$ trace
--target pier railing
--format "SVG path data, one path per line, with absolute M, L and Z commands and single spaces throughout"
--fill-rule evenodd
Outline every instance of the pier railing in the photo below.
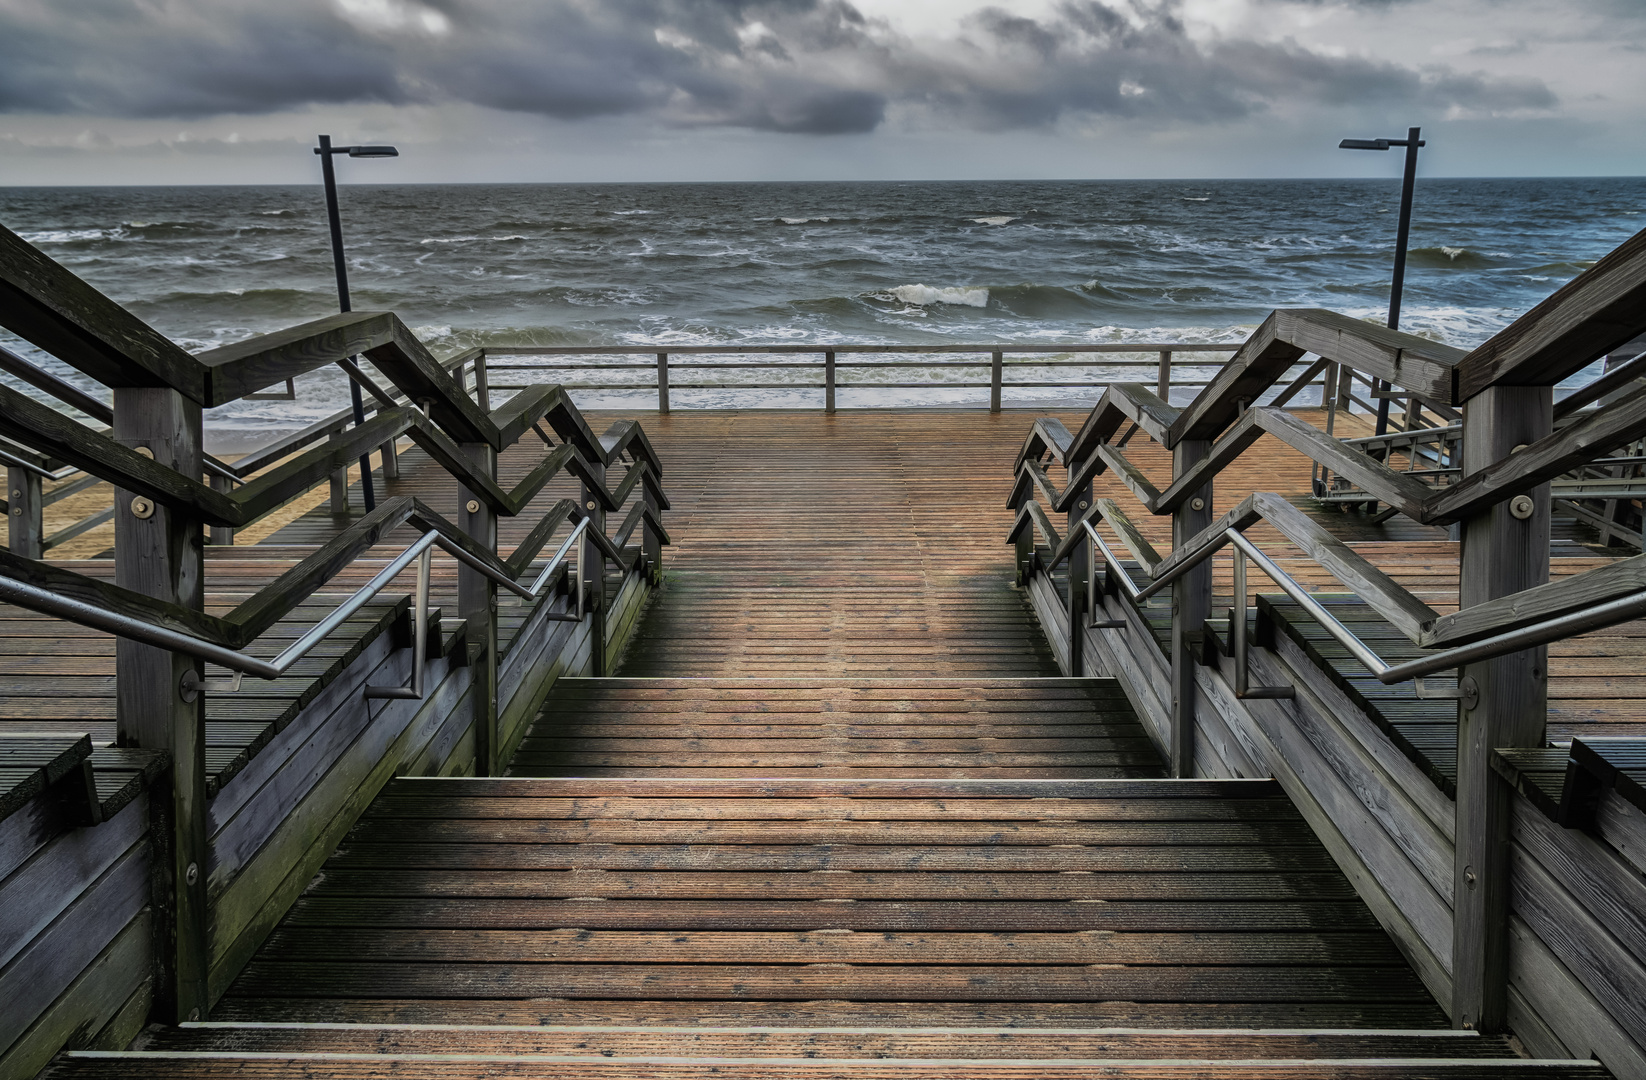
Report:
M 1179 409 L 1139 384 L 1109 386 L 1077 434 L 1049 416 L 1035 422 L 1017 459 L 1013 496 L 1019 573 L 1066 674 L 1117 674 L 1178 775 L 1272 775 L 1278 778 L 1459 1027 L 1515 1031 L 1540 1051 L 1602 1048 L 1623 1072 L 1637 1065 L 1646 1034 L 1629 1006 L 1646 968 L 1646 941 L 1614 916 L 1646 905 L 1638 873 L 1638 826 L 1613 827 L 1606 792 L 1622 773 L 1576 745 L 1554 798 L 1600 842 L 1544 840 L 1513 800 L 1536 788 L 1524 763 L 1547 752 L 1548 677 L 1547 644 L 1646 615 L 1646 555 L 1550 582 L 1550 482 L 1618 459 L 1635 466 L 1634 444 L 1646 436 L 1646 388 L 1608 396 L 1633 380 L 1620 372 L 1555 406 L 1553 386 L 1646 329 L 1646 232 L 1639 234 L 1481 347 L 1467 353 L 1323 311 L 1275 311 L 1202 393 Z M 1258 491 L 1217 516 L 1213 482 L 1265 435 L 1303 454 L 1323 474 L 1419 522 L 1459 526 L 1459 610 L 1442 615 L 1277 494 Z M 1260 400 L 1306 354 L 1374 386 L 1388 385 L 1460 422 L 1346 442 Z M 1454 711 L 1455 748 L 1374 715 L 1365 677 L 1380 683 L 1419 682 L 1410 701 L 1440 698 Z M 1312 594 L 1246 533 L 1261 521 L 1347 590 L 1347 595 Z M 1172 517 L 1172 549 L 1161 555 L 1113 500 L 1095 497 L 1093 482 L 1109 472 L 1147 513 Z M 1126 450 L 1138 433 L 1172 452 L 1171 478 L 1156 483 Z M 1213 555 L 1232 547 L 1229 619 L 1213 619 Z M 1274 580 L 1285 596 L 1259 599 L 1260 617 L 1249 625 L 1248 560 Z M 1354 609 L 1360 633 L 1337 617 Z M 1418 681 L 1453 670 L 1439 687 Z M 1169 590 L 1170 606 L 1149 601 Z
M 274 881 L 289 901 L 296 868 L 328 841 L 303 835 L 296 798 L 351 805 L 375 790 L 324 762 L 354 751 L 347 737 L 304 766 L 321 779 L 251 816 L 212 824 L 216 776 L 209 770 L 205 700 L 235 695 L 242 678 L 207 681 L 207 663 L 262 680 L 280 680 L 412 564 L 420 564 L 415 610 L 396 617 L 409 619 L 410 685 L 367 684 L 365 670 L 326 689 L 316 724 L 344 724 L 355 734 L 403 702 L 393 722 L 441 740 L 452 767 L 491 773 L 536 709 L 529 697 L 565 665 L 605 673 L 607 569 L 614 566 L 631 612 L 661 575 L 663 468 L 638 422 L 620 421 L 598 436 L 560 386 L 534 385 L 492 407 L 488 392 L 468 393 L 458 361 L 438 362 L 392 313 L 346 313 L 193 357 L 11 233 L 0 228 L 0 324 L 106 387 L 114 400 L 106 405 L 15 357 L 21 376 L 106 429 L 100 429 L 15 389 L 0 385 L 0 433 L 15 450 L 7 466 L 66 479 L 70 468 L 114 487 L 113 582 L 26 554 L 0 551 L 0 599 L 115 635 L 116 728 L 120 747 L 163 752 L 172 764 L 153 817 L 167 835 L 156 836 L 152 917 L 160 921 L 155 971 L 134 973 L 171 1019 L 201 1018 L 270 924 L 258 921 Z M 203 531 L 249 526 L 403 436 L 457 482 L 457 507 L 450 518 L 412 497 L 388 498 L 226 611 L 207 609 Z M 360 425 L 321 424 L 232 465 L 212 462 L 202 449 L 204 411 L 333 364 L 343 366 L 370 391 L 376 413 Z M 441 658 L 451 674 L 434 690 L 421 677 L 429 645 L 428 557 L 437 547 L 457 560 L 458 654 Z M 368 583 L 292 641 L 289 615 L 312 608 L 315 592 L 408 523 L 420 534 Z M 579 495 L 554 502 L 506 557 L 497 549 L 497 519 L 530 513 L 544 486 L 562 473 L 576 480 Z M 525 437 L 544 443 L 543 454 L 511 488 L 498 483 L 497 456 Z M 499 644 L 499 588 L 531 604 L 505 658 Z M 237 829 L 261 837 L 232 852 L 212 839 Z M 396 762 L 357 764 L 380 785 Z M 551 657 L 519 647 L 528 634 L 544 648 L 559 640 Z M 321 752 L 300 739 L 284 749 L 293 757 Z M 368 358 L 388 387 L 360 371 L 356 356 Z M 557 640 L 545 626 L 572 623 L 575 633 Z M 557 551 L 540 567 L 540 557 L 562 531 Z M 361 692 L 353 706 L 339 698 L 350 686 Z M 295 828 L 282 847 L 268 837 Z M 349 790 L 320 791 L 334 777 Z M 628 511 L 613 532 L 605 519 Z
M 454 358 L 477 367 L 477 380 L 496 389 L 518 389 L 549 380 L 571 391 L 654 392 L 658 411 L 668 414 L 677 391 L 821 390 L 824 411 L 835 412 L 840 391 L 922 390 L 987 390 L 990 410 L 999 411 L 1008 390 L 1088 388 L 1115 380 L 1115 370 L 1147 372 L 1164 399 L 1175 389 L 1197 390 L 1207 384 L 1225 356 L 1239 348 L 1234 344 L 1179 342 L 1135 343 L 1006 343 L 878 344 L 754 344 L 674 346 L 481 346 Z M 780 372 L 785 378 L 769 381 L 745 377 L 758 372 Z

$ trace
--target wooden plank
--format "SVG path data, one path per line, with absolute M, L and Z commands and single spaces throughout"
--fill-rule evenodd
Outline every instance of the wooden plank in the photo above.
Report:
M 1636 234 L 1458 362 L 1458 401 L 1468 400 L 1492 385 L 1553 385 L 1646 329 L 1640 313 L 1646 310 L 1646 233 Z

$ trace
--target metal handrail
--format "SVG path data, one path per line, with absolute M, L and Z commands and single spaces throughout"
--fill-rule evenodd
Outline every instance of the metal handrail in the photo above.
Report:
M 1226 529 L 1223 538 L 1237 549 L 1234 624 L 1230 630 L 1236 646 L 1237 689 L 1244 686 L 1246 675 L 1244 559 L 1248 558 L 1381 682 L 1391 684 L 1422 678 L 1431 674 L 1600 629 L 1646 615 L 1646 590 L 1474 642 L 1397 664 L 1390 664 L 1342 623 L 1306 589 L 1235 528 Z M 1147 588 L 1137 589 L 1113 552 L 1087 519 L 1081 523 L 1113 572 L 1110 576 L 1134 602 L 1142 602 L 1216 553 L 1222 544 L 1210 545 L 1154 580 Z M 1093 575 L 1088 575 L 1089 610 L 1096 610 Z M 1419 685 L 1419 696 L 1453 696 L 1426 690 Z
M 415 651 L 412 687 L 366 687 L 367 698 L 422 698 L 429 601 L 429 566 L 433 548 L 438 547 L 501 586 L 525 598 L 535 600 L 576 543 L 588 530 L 590 518 L 580 520 L 530 587 L 523 587 L 437 531 L 424 533 L 365 584 L 270 661 L 186 633 L 50 591 L 9 577 L 0 576 L 0 601 L 9 602 L 161 648 L 185 653 L 237 672 L 230 686 L 213 685 L 208 688 L 237 690 L 244 673 L 275 680 L 368 603 L 415 560 L 419 562 L 414 619 Z M 577 588 L 576 613 L 547 613 L 544 617 L 559 621 L 580 621 L 584 614 L 583 589 Z M 579 548 L 578 571 L 586 554 Z

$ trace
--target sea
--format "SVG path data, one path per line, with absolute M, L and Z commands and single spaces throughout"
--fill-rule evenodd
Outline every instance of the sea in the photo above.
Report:
M 340 203 L 354 309 L 394 310 L 438 356 L 471 346 L 1056 343 L 1240 342 L 1275 307 L 1321 307 L 1381 323 L 1387 310 L 1399 198 L 1397 179 L 1308 180 L 419 185 L 342 185 Z M 0 222 L 191 351 L 207 350 L 338 310 L 322 189 L 314 186 L 0 188 Z M 1479 343 L 1646 225 L 1646 178 L 1419 179 L 1400 328 L 1463 348 Z M 217 446 L 306 423 L 335 411 L 346 396 L 342 375 L 330 368 L 300 380 L 296 401 L 233 402 L 208 415 Z M 673 407 L 819 405 L 820 391 L 781 386 L 738 390 L 675 390 Z M 867 386 L 842 395 L 843 407 L 983 403 L 984 389 Z M 1008 390 L 1007 404 L 1094 399 L 1107 378 L 1151 379 L 1131 369 L 1061 369 L 1084 384 L 1066 391 Z M 816 370 L 762 371 L 734 368 L 718 381 L 816 383 Z M 591 390 L 576 395 L 586 407 L 648 406 L 651 392 Z M 94 391 L 101 390 L 21 341 L 0 340 Z M 909 371 L 855 372 L 856 381 L 910 382 Z M 579 382 L 575 372 L 512 376 Z M 640 369 L 603 376 L 650 381 Z M 979 373 L 937 372 L 954 382 Z

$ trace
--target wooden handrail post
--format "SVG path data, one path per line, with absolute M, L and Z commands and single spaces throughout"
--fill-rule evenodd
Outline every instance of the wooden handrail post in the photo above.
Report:
M 991 359 L 990 411 L 997 413 L 1001 411 L 1002 405 L 1003 381 L 1003 351 L 998 349 L 992 352 Z
M 825 377 L 825 414 L 833 414 L 836 410 L 836 355 L 834 351 L 825 351 L 824 355 Z
M 1196 685 L 1194 676 L 1195 658 L 1190 639 L 1202 634 L 1211 608 L 1212 562 L 1206 559 L 1171 585 L 1170 756 L 1169 766 L 1173 777 L 1193 777 L 1195 768 Z M 1173 548 L 1179 548 L 1214 521 L 1212 484 L 1200 488 L 1173 513 Z M 1208 440 L 1181 440 L 1173 450 L 1173 477 L 1182 475 L 1207 455 L 1211 444 Z
M 230 546 L 234 544 L 235 529 L 231 526 L 211 525 L 209 529 L 210 542 L 215 546 Z M 210 486 L 213 490 L 229 494 L 233 489 L 233 481 L 228 477 L 214 473 L 209 476 Z
M 670 410 L 669 375 L 668 366 L 668 352 L 657 352 L 657 376 L 658 410 L 662 414 L 668 414 Z
M 475 400 L 482 410 L 489 413 L 491 410 L 489 398 L 489 380 L 485 351 L 481 350 L 474 358 L 473 363 L 475 375 Z
M 7 498 L 9 503 L 8 524 L 8 550 L 13 554 L 39 560 L 43 555 L 43 515 L 42 478 L 36 472 L 16 466 L 8 466 Z
M 581 541 L 578 559 L 579 586 L 588 598 L 590 625 L 590 676 L 601 677 L 607 675 L 604 637 L 605 623 L 604 554 L 587 533 Z M 581 488 L 582 508 L 589 520 L 589 530 L 605 533 L 606 513 L 603 502 L 586 481 Z M 593 480 L 601 485 L 605 483 L 606 467 L 597 460 L 587 463 Z
M 496 691 L 497 669 L 496 584 L 487 576 L 465 565 L 460 566 L 458 580 L 458 614 L 466 622 L 467 660 L 470 667 L 474 719 L 476 775 L 494 775 L 501 763 L 497 761 L 497 714 Z M 458 484 L 458 524 L 469 537 L 495 554 L 497 547 L 496 514 L 479 495 Z M 496 452 L 488 443 L 464 443 L 459 446 L 466 459 L 487 475 L 496 477 Z
M 1510 845 L 1508 838 L 1513 792 L 1490 763 L 1496 747 L 1543 747 L 1547 714 L 1547 646 L 1463 666 L 1461 671 L 1455 837 L 1452 1020 L 1455 1027 L 1487 1031 L 1507 1031 Z M 1549 579 L 1550 489 L 1546 482 L 1516 500 L 1505 501 L 1461 523 L 1460 608 L 1465 608 L 1545 583 Z M 1552 429 L 1552 387 L 1493 386 L 1464 404 L 1462 462 L 1464 477 L 1509 457 L 1516 447 L 1548 435 Z
M 207 800 L 204 755 L 203 665 L 194 658 L 120 637 L 116 639 L 116 718 L 119 745 L 166 751 L 171 760 L 170 783 L 150 794 L 153 817 L 172 826 L 154 838 L 153 895 L 156 912 L 157 1011 L 162 1020 L 205 1020 L 209 1004 L 207 977 L 209 968 Z M 190 611 L 204 610 L 202 522 L 135 493 L 115 489 L 115 580 L 118 585 Z M 202 476 L 202 413 L 199 404 L 171 389 L 116 387 L 113 392 L 113 439 L 192 479 Z
M 382 462 L 382 476 L 385 481 L 399 478 L 397 447 L 394 439 L 381 444 L 380 451 Z
M 641 525 L 642 550 L 650 571 L 650 576 L 653 586 L 660 586 L 663 582 L 662 553 L 662 540 L 648 521 Z M 657 495 L 648 485 L 642 484 L 644 502 L 654 517 L 661 521 L 661 509 Z
M 1089 539 L 1079 543 L 1071 550 L 1068 559 L 1066 610 L 1068 618 L 1068 678 L 1085 676 L 1084 651 L 1087 595 L 1089 578 L 1093 568 L 1093 547 Z M 1092 486 L 1088 484 L 1079 490 L 1067 513 L 1067 535 L 1084 535 L 1084 528 L 1080 523 L 1090 508 L 1093 495 Z M 1081 467 L 1075 463 L 1069 462 L 1071 474 Z
M 1172 370 L 1173 354 L 1171 350 L 1162 350 L 1159 354 L 1159 359 L 1157 375 L 1157 397 L 1169 404 L 1170 383 Z
M 331 513 L 335 515 L 347 515 L 349 511 L 348 485 L 348 471 L 346 467 L 329 474 L 329 508 Z

